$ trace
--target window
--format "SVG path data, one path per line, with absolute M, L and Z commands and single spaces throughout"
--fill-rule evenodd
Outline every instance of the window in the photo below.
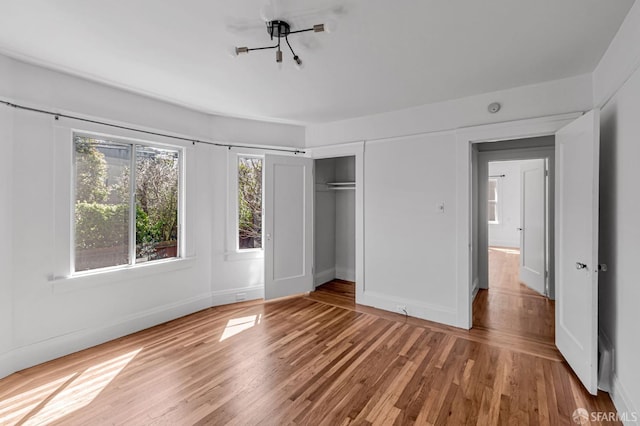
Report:
M 498 179 L 493 178 L 489 178 L 488 183 L 488 222 L 491 224 L 499 224 L 498 207 Z
M 74 271 L 77 272 L 122 265 L 131 265 L 161 259 L 178 257 L 179 227 L 180 150 L 108 139 L 96 136 L 74 134 L 73 139 L 75 156 L 74 239 Z
M 238 224 L 238 250 L 262 249 L 262 206 L 263 158 L 254 156 L 238 156 L 237 170 L 238 188 L 238 206 L 237 210 Z

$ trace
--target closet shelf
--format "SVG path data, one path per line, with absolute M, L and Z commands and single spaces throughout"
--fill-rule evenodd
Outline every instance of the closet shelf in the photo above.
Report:
M 329 190 L 351 190 L 355 189 L 355 182 L 328 182 L 326 184 Z

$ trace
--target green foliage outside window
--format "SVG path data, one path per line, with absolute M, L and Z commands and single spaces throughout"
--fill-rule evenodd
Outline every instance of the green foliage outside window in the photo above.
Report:
M 76 271 L 132 263 L 128 253 L 129 241 L 129 211 L 131 202 L 130 173 L 131 157 L 135 149 L 135 165 L 136 169 L 135 196 L 136 221 L 135 228 L 136 262 L 177 256 L 178 224 L 178 152 L 174 150 L 160 149 L 139 145 L 120 144 L 79 135 L 73 135 L 76 153 L 75 223 Z

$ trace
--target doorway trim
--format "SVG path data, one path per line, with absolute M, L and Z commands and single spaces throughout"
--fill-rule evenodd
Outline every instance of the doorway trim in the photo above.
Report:
M 305 150 L 310 153 L 311 158 L 316 159 L 333 158 L 351 156 L 355 156 L 355 179 L 356 183 L 355 194 L 355 260 L 356 290 L 355 299 L 356 303 L 361 302 L 365 291 L 364 262 L 364 149 L 365 143 L 363 141 L 351 143 L 309 148 Z
M 474 157 L 478 155 L 473 148 L 474 144 L 488 142 L 523 139 L 551 135 L 580 116 L 582 112 L 572 113 L 463 128 L 456 130 L 456 173 L 458 177 L 456 184 L 457 203 L 458 207 L 456 221 L 457 279 L 456 283 L 457 295 L 457 326 L 469 330 L 472 326 L 472 299 L 473 283 L 475 279 L 473 264 L 477 249 L 473 248 L 474 235 L 477 231 L 477 225 L 474 226 L 472 180 L 473 164 Z

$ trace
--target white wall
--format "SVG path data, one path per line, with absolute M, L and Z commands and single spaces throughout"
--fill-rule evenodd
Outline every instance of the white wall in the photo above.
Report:
M 3 146 L 1 186 L 0 233 L 3 237 L 0 294 L 0 377 L 22 368 L 102 342 L 216 304 L 235 301 L 236 293 L 243 292 L 246 298 L 262 297 L 262 259 L 253 259 L 236 262 L 225 261 L 225 209 L 227 198 L 226 149 L 199 144 L 185 144 L 187 161 L 186 198 L 188 260 L 109 274 L 102 274 L 68 280 L 53 280 L 52 276 L 59 267 L 56 246 L 59 242 L 56 229 L 65 182 L 57 183 L 56 156 L 63 146 L 56 137 L 60 125 L 83 129 L 89 125 L 71 120 L 54 121 L 53 117 L 0 106 L 1 141 Z M 0 56 L 0 98 L 20 103 L 198 138 L 294 146 L 304 145 L 304 130 L 298 127 L 211 116 Z M 120 131 L 104 126 L 103 133 L 118 135 Z
M 2 151 L 0 158 L 0 236 L 1 242 L 0 247 L 0 366 L 8 361 L 2 358 L 12 347 L 13 343 L 13 291 L 12 276 L 13 262 L 12 237 L 13 231 L 12 218 L 13 166 L 13 111 L 6 109 L 0 109 L 0 144 Z M 0 367 L 0 378 L 3 372 Z
M 406 306 L 409 315 L 426 318 L 450 324 L 455 324 L 456 308 L 456 253 L 455 249 L 456 207 L 456 169 L 450 165 L 455 164 L 456 149 L 454 132 L 444 134 L 411 136 L 377 143 L 367 143 L 365 153 L 365 209 L 365 290 L 363 303 L 394 311 L 398 305 Z M 442 214 L 437 208 L 438 203 L 444 203 L 445 209 Z
M 466 175 L 470 162 L 468 144 L 458 143 L 456 135 L 470 126 L 588 110 L 592 107 L 591 75 L 577 77 L 387 113 L 338 122 L 314 125 L 307 127 L 307 146 L 316 147 L 365 140 L 364 169 L 364 242 L 364 291 L 359 303 L 393 311 L 405 305 L 410 315 L 462 327 L 468 327 L 468 310 L 459 286 L 471 275 L 468 257 L 470 237 L 463 241 L 464 230 L 461 225 L 469 226 L 470 175 Z M 497 115 L 487 112 L 487 105 L 494 101 L 502 102 L 503 108 Z M 445 202 L 445 213 L 437 213 L 437 204 Z
M 640 255 L 640 193 L 637 186 L 640 181 L 640 169 L 637 164 L 640 157 L 640 71 L 640 4 L 636 2 L 594 73 L 594 94 L 596 103 L 602 107 L 601 120 L 600 189 L 600 262 L 608 264 L 608 272 L 599 274 L 599 326 L 614 348 L 614 380 L 611 395 L 619 411 L 640 413 L 640 365 L 637 360 L 640 349 L 640 340 L 638 331 L 640 291 L 637 266 Z
M 499 161 L 499 162 L 489 162 L 489 176 L 504 175 L 504 177 L 498 178 L 499 192 L 499 224 L 488 224 L 489 245 L 492 246 L 519 248 L 520 244 L 520 233 L 517 229 L 520 225 L 520 206 L 521 182 L 520 175 L 521 167 L 526 166 L 527 161 Z
M 335 197 L 336 202 L 335 215 L 335 222 L 336 226 L 335 237 L 335 260 L 336 278 L 352 281 L 356 280 L 355 249 L 355 190 L 337 190 Z M 335 180 L 339 182 L 355 182 L 355 157 L 341 157 L 336 159 L 336 171 Z

